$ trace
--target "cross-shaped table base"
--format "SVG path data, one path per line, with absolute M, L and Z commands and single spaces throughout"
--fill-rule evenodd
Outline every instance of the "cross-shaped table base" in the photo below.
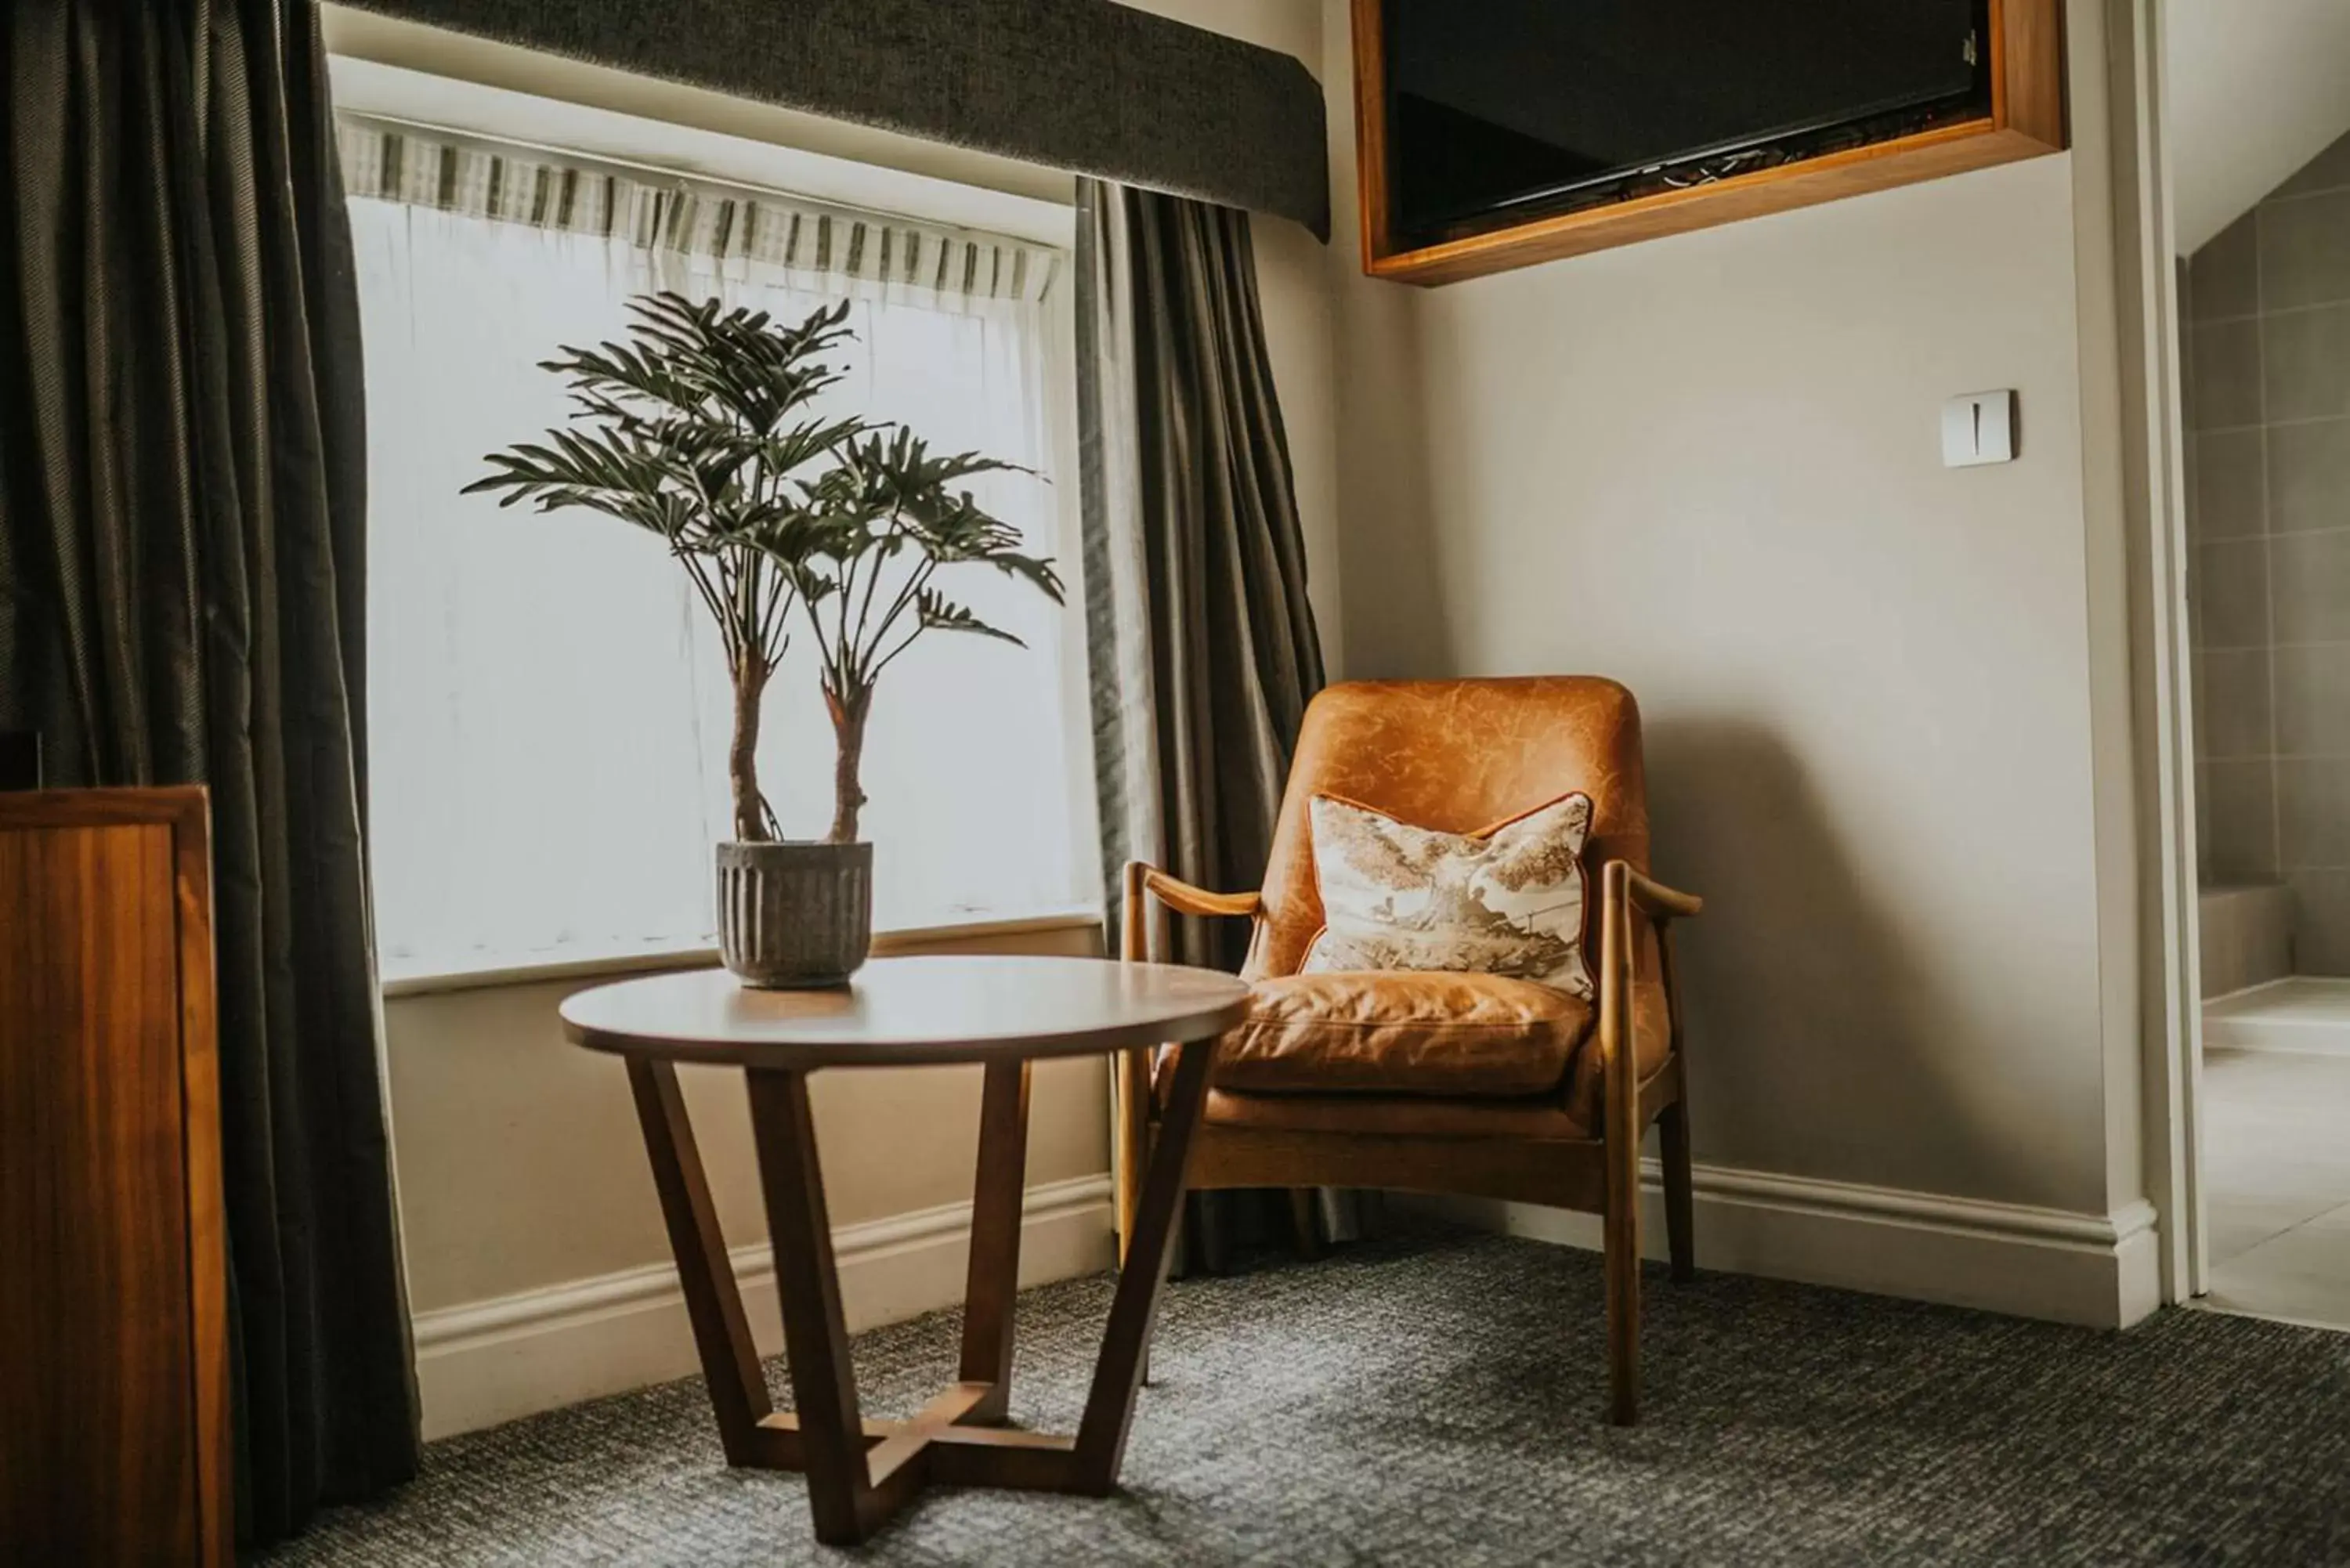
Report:
M 817 1539 L 838 1544 L 864 1540 L 930 1483 L 1108 1494 L 1116 1484 L 1175 1233 L 1189 1150 L 1204 1106 L 1214 1044 L 1209 1039 L 1184 1049 L 1153 1151 L 1084 1414 L 1075 1436 L 1037 1434 L 1007 1427 L 1032 1060 L 995 1057 L 986 1063 L 959 1379 L 904 1422 L 863 1419 L 852 1372 L 805 1070 L 745 1067 L 796 1414 L 773 1412 L 671 1060 L 622 1048 L 724 1449 L 730 1465 L 804 1472 Z

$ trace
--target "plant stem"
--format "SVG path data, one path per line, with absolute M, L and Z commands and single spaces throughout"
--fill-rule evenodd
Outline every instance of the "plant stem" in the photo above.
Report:
M 738 649 L 733 670 L 733 733 L 728 761 L 736 840 L 743 843 L 771 841 L 756 774 L 756 753 L 764 690 L 773 671 L 757 648 L 746 645 Z
M 837 736 L 836 787 L 836 815 L 827 841 L 842 845 L 857 841 L 859 813 L 867 799 L 858 778 L 871 693 L 869 688 L 856 688 L 845 695 L 827 689 L 825 695 Z

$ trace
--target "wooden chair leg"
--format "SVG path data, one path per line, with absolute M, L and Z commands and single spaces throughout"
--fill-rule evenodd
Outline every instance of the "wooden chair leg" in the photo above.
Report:
M 1639 1094 L 1630 1008 L 1633 939 L 1626 867 L 1619 861 L 1607 867 L 1601 927 L 1600 1045 L 1606 1054 L 1604 1154 L 1606 1175 L 1604 1232 L 1611 1423 L 1628 1427 L 1638 1421 L 1640 1267 L 1639 1216 L 1641 1127 L 1638 1105 Z
M 1693 1198 L 1692 1165 L 1686 1098 L 1678 1098 L 1659 1116 L 1660 1158 L 1672 1279 L 1679 1283 L 1694 1279 Z
M 1626 1180 L 1612 1151 L 1604 1225 L 1604 1239 L 1611 1425 L 1630 1426 L 1638 1423 L 1639 1391 L 1640 1255 L 1638 1235 L 1638 1190 L 1636 1162 L 1631 1180 Z
M 1315 1189 L 1306 1188 L 1295 1188 L 1285 1190 L 1286 1209 L 1294 1252 L 1302 1260 L 1311 1262 L 1320 1259 L 1324 1252 L 1318 1229 Z

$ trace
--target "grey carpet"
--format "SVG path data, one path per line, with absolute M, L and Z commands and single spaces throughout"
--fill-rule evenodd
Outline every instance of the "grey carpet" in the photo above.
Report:
M 815 1545 L 797 1478 L 724 1469 L 698 1381 L 624 1396 L 432 1445 L 421 1480 L 386 1504 L 333 1513 L 269 1564 L 994 1563 L 1888 1564 L 2350 1563 L 2350 1335 L 2177 1310 L 2126 1334 L 2099 1333 L 1721 1274 L 1679 1287 L 1649 1272 L 1647 1423 L 1617 1431 L 1597 1421 L 1604 1389 L 1600 1272 L 1591 1254 L 1495 1238 L 1440 1234 L 1361 1244 L 1326 1261 L 1172 1284 L 1127 1459 L 1124 1495 L 1107 1501 L 935 1490 L 855 1558 Z M 1069 1430 L 1080 1404 L 1109 1285 L 1089 1278 L 1024 1295 L 1017 1418 Z M 904 1413 L 951 1375 L 956 1319 L 947 1313 L 861 1335 L 855 1353 L 868 1412 Z

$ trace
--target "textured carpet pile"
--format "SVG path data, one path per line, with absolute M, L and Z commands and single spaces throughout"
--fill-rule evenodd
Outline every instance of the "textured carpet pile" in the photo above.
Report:
M 698 1380 L 619 1397 L 432 1445 L 422 1479 L 381 1505 L 335 1512 L 268 1563 L 526 1564 L 1594 1563 L 1598 1564 L 2350 1564 L 2350 1335 L 2177 1310 L 2126 1334 L 2100 1333 L 1721 1274 L 1682 1287 L 1648 1273 L 1646 1421 L 1630 1431 L 1605 1428 L 1600 1271 L 1593 1255 L 1523 1241 L 1444 1234 L 1364 1243 L 1323 1261 L 1170 1285 L 1118 1496 L 1108 1501 L 935 1490 L 855 1554 L 816 1546 L 797 1477 L 726 1469 Z M 1107 1279 L 1053 1284 L 1023 1296 L 1014 1417 L 1024 1425 L 1073 1430 L 1109 1293 Z M 950 1312 L 860 1335 L 854 1352 L 868 1414 L 901 1415 L 952 1376 L 957 1320 Z

